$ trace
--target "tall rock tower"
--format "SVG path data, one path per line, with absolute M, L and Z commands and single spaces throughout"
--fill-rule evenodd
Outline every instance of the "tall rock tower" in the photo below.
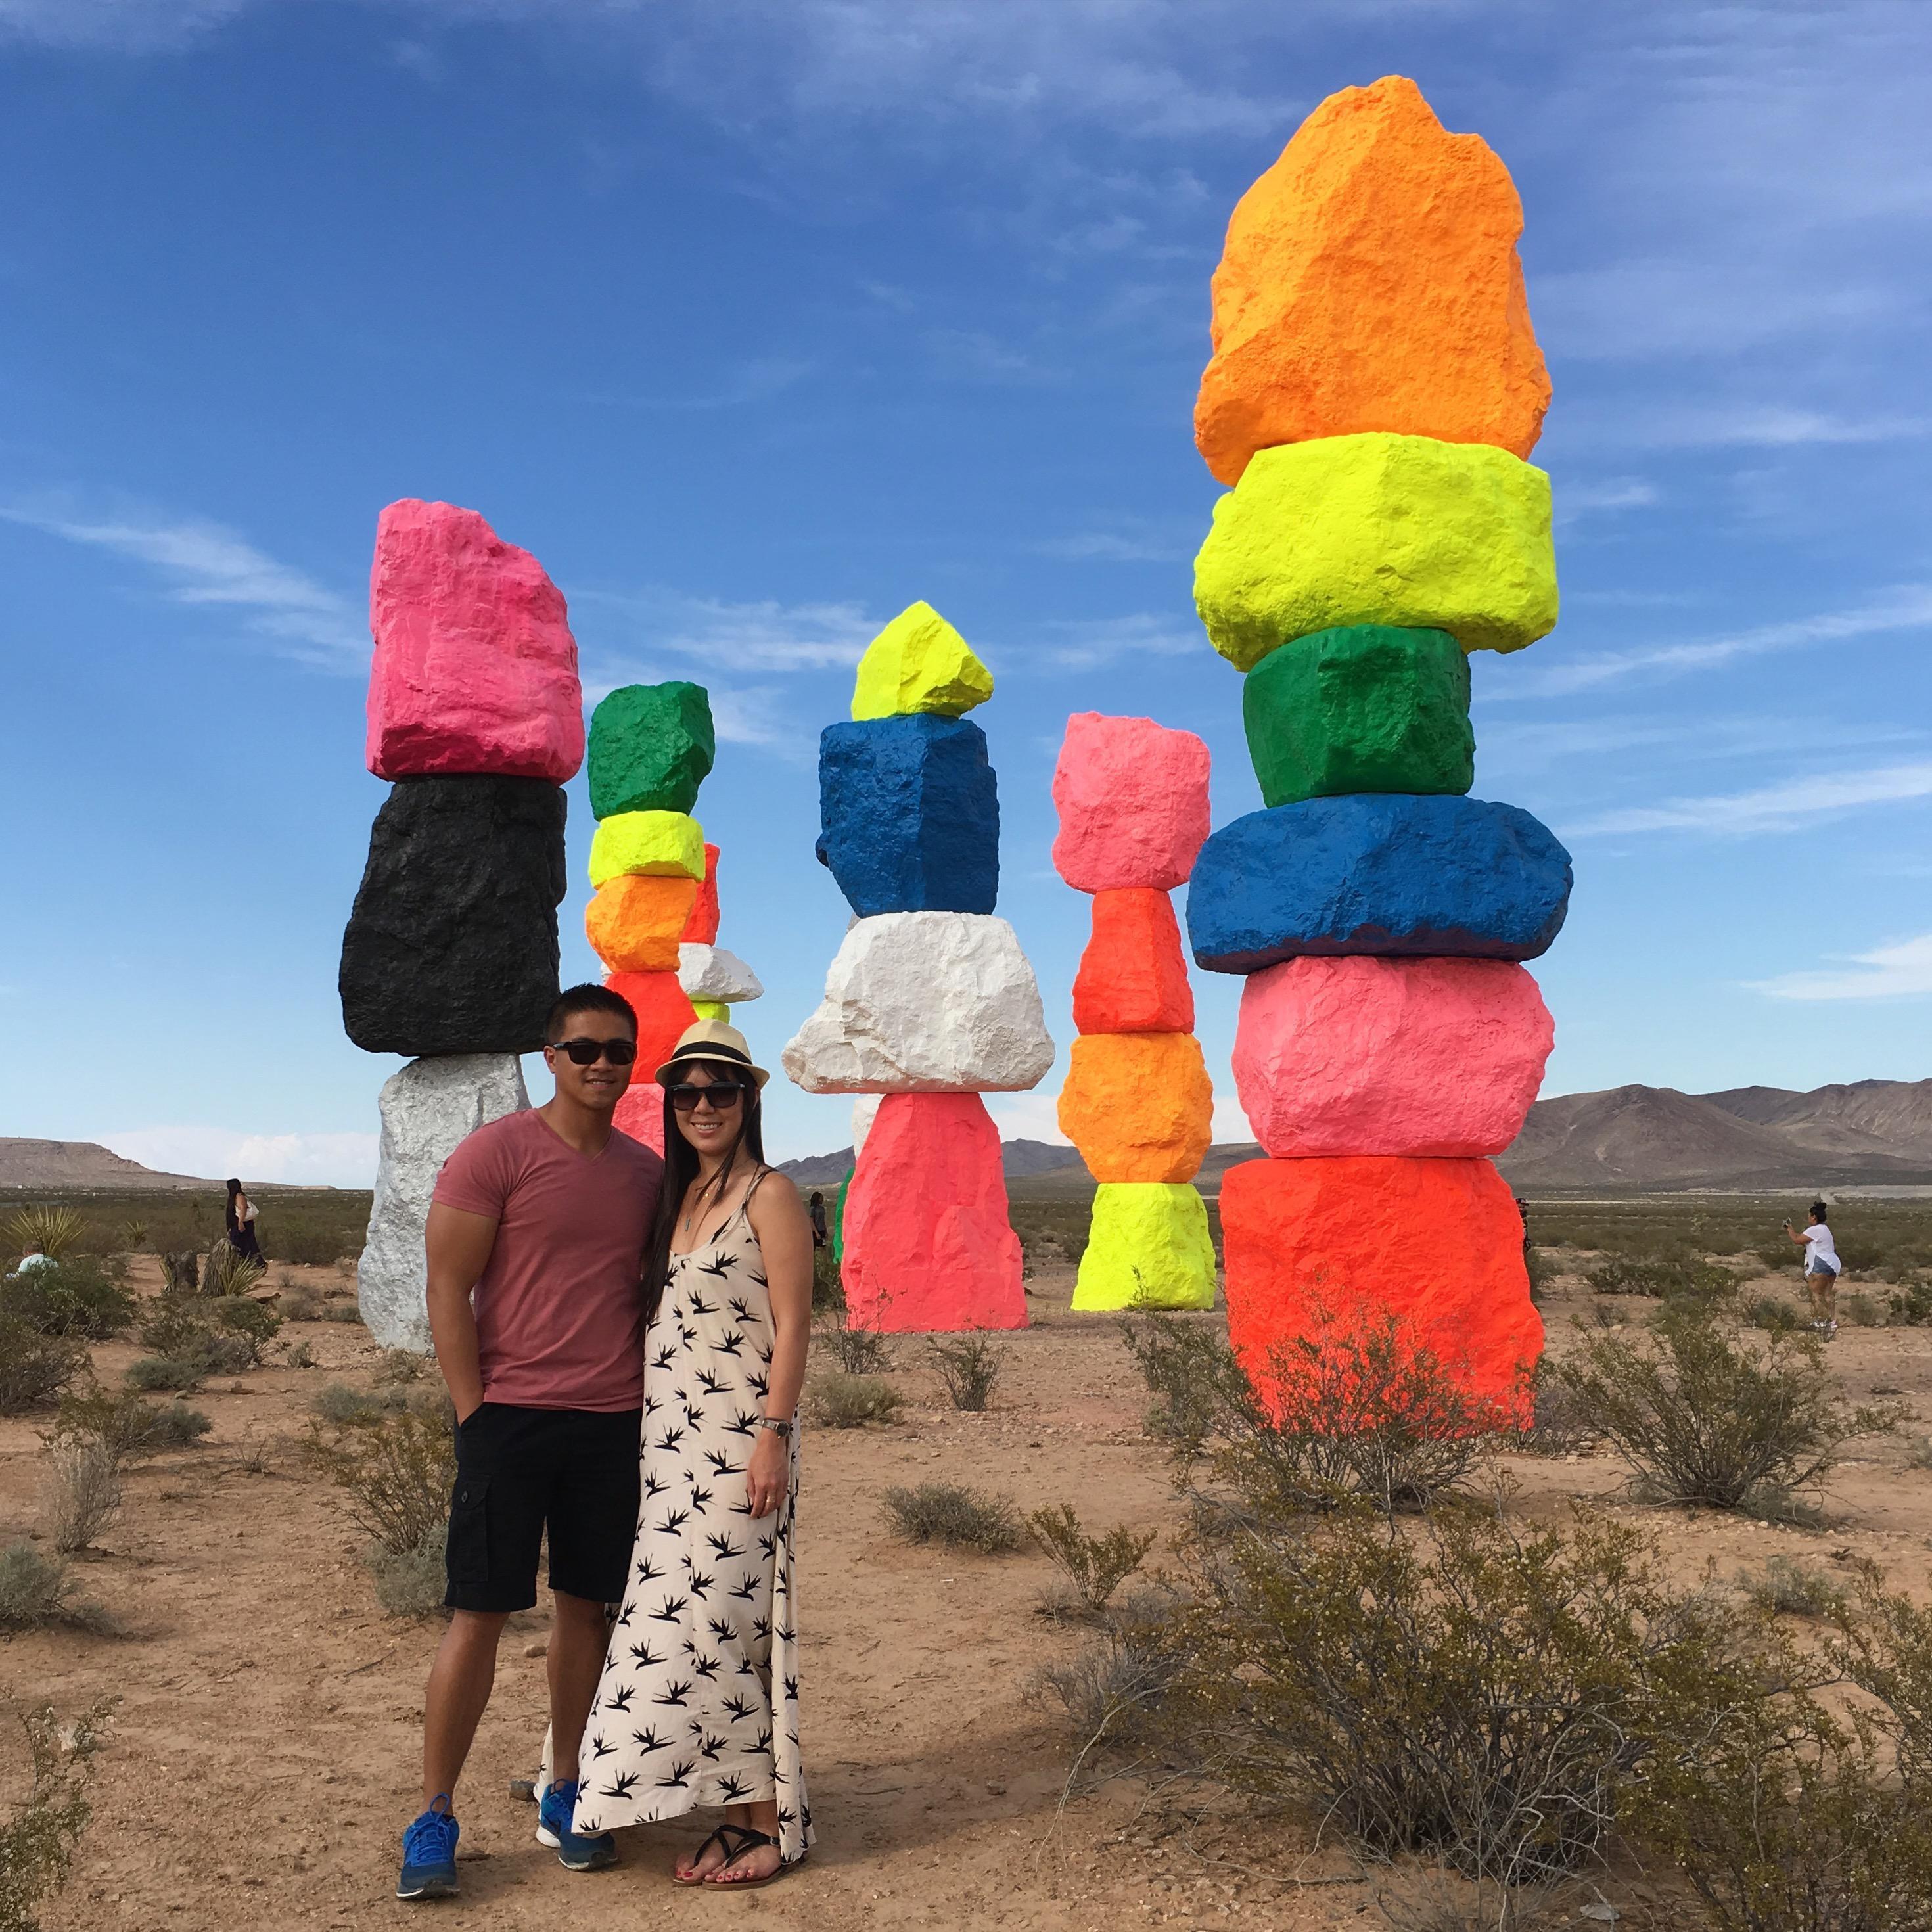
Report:
M 1196 563 L 1196 606 L 1214 646 L 1244 675 L 1243 722 L 1266 807 L 1215 832 L 1196 862 L 1186 916 L 1197 963 L 1246 976 L 1234 1057 L 1239 1097 L 1268 1157 L 1232 1168 L 1220 1195 L 1231 1336 L 1252 1375 L 1264 1378 L 1275 1348 L 1355 1308 L 1390 1311 L 1480 1395 L 1510 1400 L 1542 1346 L 1512 1194 L 1489 1160 L 1513 1141 L 1535 1096 L 1554 1035 L 1538 988 L 1521 962 L 1542 954 L 1562 926 L 1571 882 L 1568 855 L 1544 826 L 1516 807 L 1474 799 L 1468 652 L 1519 650 L 1552 629 L 1558 613 L 1547 476 L 1528 464 L 1550 396 L 1516 253 L 1522 213 L 1508 170 L 1480 138 L 1446 133 L 1412 81 L 1391 76 L 1324 100 L 1235 208 L 1214 284 L 1213 346 L 1196 414 L 1198 446 L 1227 493 Z

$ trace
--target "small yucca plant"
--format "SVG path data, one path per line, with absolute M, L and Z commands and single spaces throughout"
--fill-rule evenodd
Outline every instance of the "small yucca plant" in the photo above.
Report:
M 66 1205 L 38 1204 L 21 1208 L 9 1217 L 3 1227 L 7 1242 L 16 1255 L 38 1250 L 57 1262 L 73 1248 L 84 1232 L 84 1219 L 78 1211 Z

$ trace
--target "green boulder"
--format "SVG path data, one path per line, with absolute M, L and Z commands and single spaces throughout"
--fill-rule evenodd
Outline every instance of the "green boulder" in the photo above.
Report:
M 640 810 L 689 813 L 716 756 L 716 738 L 707 693 L 703 686 L 675 680 L 655 686 L 634 685 L 614 690 L 598 704 L 592 716 L 588 746 L 589 782 L 593 815 L 598 819 Z
M 1286 643 L 1262 657 L 1244 680 L 1243 710 L 1247 744 L 1268 807 L 1317 797 L 1362 793 L 1463 794 L 1473 784 L 1474 736 L 1469 718 L 1470 676 L 1466 653 L 1454 638 L 1438 629 L 1361 625 L 1330 628 Z

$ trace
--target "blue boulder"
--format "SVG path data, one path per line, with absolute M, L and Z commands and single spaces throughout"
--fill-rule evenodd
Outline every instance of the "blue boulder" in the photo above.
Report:
M 1199 851 L 1190 886 L 1186 918 L 1196 962 L 1205 969 L 1246 974 L 1303 956 L 1462 956 L 1521 961 L 1540 956 L 1562 926 L 1573 877 L 1568 852 L 1537 819 L 1517 807 L 1460 796 L 1382 794 L 1317 797 L 1250 814 L 1215 832 Z
M 994 911 L 998 894 L 999 818 L 996 781 L 982 730 L 964 718 L 916 713 L 836 724 L 822 733 L 819 767 L 822 830 L 816 850 L 860 917 L 903 911 L 943 910 L 984 914 Z

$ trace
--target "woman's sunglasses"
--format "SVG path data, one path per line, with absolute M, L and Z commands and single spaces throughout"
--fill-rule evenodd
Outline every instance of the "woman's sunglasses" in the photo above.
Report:
M 573 1064 L 580 1066 L 594 1065 L 601 1058 L 607 1058 L 613 1066 L 626 1066 L 634 1062 L 637 1050 L 635 1042 L 622 1039 L 602 1040 L 579 1038 L 550 1043 L 552 1051 L 565 1054 Z
M 742 1084 L 734 1082 L 718 1082 L 708 1084 L 676 1084 L 665 1089 L 675 1110 L 686 1113 L 694 1110 L 700 1096 L 707 1098 L 715 1109 L 723 1111 L 736 1107 L 745 1090 Z

